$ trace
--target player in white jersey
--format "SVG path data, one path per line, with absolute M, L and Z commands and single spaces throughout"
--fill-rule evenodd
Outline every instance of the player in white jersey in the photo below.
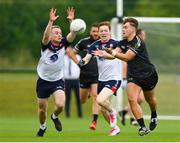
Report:
M 74 39 L 76 35 L 74 32 L 70 32 L 66 37 L 62 37 L 62 33 L 61 29 L 58 25 L 53 26 L 53 24 L 57 19 L 59 17 L 56 13 L 56 9 L 51 8 L 49 15 L 49 21 L 44 32 L 41 48 L 41 57 L 38 64 L 37 68 L 37 72 L 39 77 L 36 88 L 38 105 L 38 113 L 40 125 L 40 127 L 36 135 L 42 137 L 47 129 L 46 124 L 46 118 L 48 103 L 48 98 L 49 98 L 51 94 L 54 98 L 55 103 L 55 107 L 54 111 L 51 115 L 51 118 L 54 123 L 55 127 L 57 131 L 61 131 L 62 130 L 62 126 L 60 120 L 58 119 L 58 115 L 62 112 L 65 102 L 64 86 L 63 73 L 64 57 L 66 48 L 67 48 Z M 75 12 L 74 8 L 68 8 L 67 11 L 67 19 L 68 19 L 70 23 L 74 18 L 74 12 Z
M 111 39 L 111 34 L 110 29 L 111 31 L 110 23 L 106 21 L 107 22 L 101 22 L 99 25 L 99 34 L 100 40 L 95 41 L 90 47 L 86 56 L 81 60 L 78 63 L 80 67 L 88 63 L 93 56 L 94 55 L 96 55 L 95 50 L 101 50 L 102 52 L 102 56 L 98 57 L 97 56 L 98 69 L 99 73 L 98 84 L 98 92 L 97 101 L 98 103 L 101 107 L 104 112 L 106 112 L 109 117 L 110 125 L 111 129 L 109 135 L 111 136 L 116 135 L 121 132 L 120 131 L 120 130 L 116 123 L 117 123 L 117 114 L 115 110 L 110 106 L 109 99 L 113 94 L 116 94 L 117 89 L 120 87 L 121 79 L 119 75 L 119 71 L 121 70 L 119 65 L 120 63 L 120 61 L 116 59 L 110 60 L 104 58 L 103 56 L 103 52 L 105 48 L 111 46 L 109 47 L 115 48 L 117 45 L 117 41 Z

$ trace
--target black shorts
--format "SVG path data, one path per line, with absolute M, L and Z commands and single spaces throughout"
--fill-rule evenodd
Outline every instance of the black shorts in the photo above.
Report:
M 98 82 L 98 75 L 91 76 L 89 75 L 80 75 L 80 88 L 90 88 L 92 84 L 97 84 Z
M 47 98 L 57 90 L 63 90 L 64 92 L 64 80 L 61 79 L 57 81 L 52 82 L 43 80 L 44 79 L 39 78 L 37 81 L 36 87 L 37 97 L 40 98 Z
M 119 80 L 111 80 L 107 81 L 99 81 L 98 84 L 98 95 L 104 87 L 106 87 L 112 90 L 115 96 L 116 96 L 116 93 L 121 84 L 121 81 Z
M 131 82 L 135 83 L 136 84 L 142 88 L 144 90 L 148 91 L 149 90 L 153 90 L 151 89 L 155 88 L 156 85 L 158 81 L 158 75 L 156 71 L 154 70 L 150 75 L 150 76 L 143 78 L 142 77 L 140 78 L 129 76 L 128 77 L 128 83 Z

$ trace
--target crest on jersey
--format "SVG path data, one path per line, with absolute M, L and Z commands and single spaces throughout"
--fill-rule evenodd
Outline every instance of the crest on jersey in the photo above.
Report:
M 57 54 L 53 54 L 50 58 L 51 62 L 54 62 L 58 60 L 58 55 Z
M 112 48 L 113 48 L 113 44 L 110 44 L 109 47 Z

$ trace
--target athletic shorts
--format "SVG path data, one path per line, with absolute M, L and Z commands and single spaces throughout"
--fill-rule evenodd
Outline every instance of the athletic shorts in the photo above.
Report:
M 158 75 L 156 71 L 154 70 L 149 77 L 143 78 L 137 78 L 136 76 L 136 78 L 129 76 L 128 77 L 128 83 L 131 82 L 135 83 L 136 84 L 142 88 L 142 89 L 146 91 L 154 89 L 158 81 Z
M 98 75 L 96 76 L 86 76 L 80 75 L 80 88 L 90 88 L 92 84 L 97 84 L 98 82 Z
M 121 84 L 121 81 L 119 80 L 111 80 L 107 81 L 98 81 L 98 95 L 104 87 L 106 87 L 112 90 L 114 95 L 116 96 L 116 93 Z
M 37 81 L 36 87 L 37 97 L 40 98 L 46 98 L 50 97 L 51 93 L 52 94 L 57 90 L 63 90 L 64 92 L 64 80 L 61 79 L 57 81 L 52 82 L 43 80 L 44 79 L 39 78 Z

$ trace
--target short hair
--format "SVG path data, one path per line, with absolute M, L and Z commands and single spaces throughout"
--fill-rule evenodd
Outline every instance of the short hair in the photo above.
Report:
M 99 27 L 104 26 L 108 26 L 109 30 L 111 30 L 111 26 L 109 21 L 102 21 L 104 22 L 100 22 L 98 26 Z
M 137 29 L 137 30 L 136 34 L 139 35 L 140 35 L 143 30 L 141 28 Z
M 134 18 L 126 18 L 123 22 L 123 24 L 125 24 L 129 22 L 131 26 L 136 27 L 134 28 L 138 29 L 138 21 Z
M 98 29 L 98 26 L 99 28 L 98 23 L 94 23 L 90 26 L 93 27 L 97 27 Z
M 62 28 L 58 25 L 53 25 L 51 29 L 57 28 L 61 29 Z

